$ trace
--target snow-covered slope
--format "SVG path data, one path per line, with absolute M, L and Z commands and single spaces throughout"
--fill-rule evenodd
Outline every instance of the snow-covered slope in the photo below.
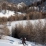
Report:
M 0 45 L 2 46 L 4 45 L 7 46 L 5 45 L 9 46 L 7 45 L 12 46 L 23 46 L 22 41 L 19 39 L 8 36 L 3 36 L 1 40 L 0 41 Z M 32 43 L 30 42 L 31 43 L 30 46 L 31 46 Z M 29 42 L 28 45 L 29 46 Z M 34 43 L 34 45 L 35 45 L 35 44 Z M 26 46 L 27 46 L 27 45 L 26 44 Z
M 7 24 L 6 24 L 10 31 L 11 33 L 13 32 L 11 32 L 12 28 L 16 27 L 17 24 L 17 27 L 20 23 L 24 28 L 26 26 L 27 22 L 31 22 L 33 25 L 34 28 L 36 26 L 34 25 L 40 22 L 41 22 L 44 28 L 45 20 L 46 19 L 39 19 L 41 20 L 37 19 L 39 20 L 29 20 L 17 21 L 7 22 Z
M 43 27 L 44 27 L 46 20 L 46 19 L 39 19 L 37 20 L 29 20 L 17 21 L 7 22 L 6 25 L 8 28 L 10 32 L 11 35 L 12 31 L 12 27 L 13 28 L 19 25 L 20 23 L 24 28 L 28 22 L 31 22 L 34 28 L 36 26 L 34 25 L 40 22 L 41 22 Z M 0 27 L 3 27 L 5 25 L 0 25 Z
M 0 17 L 7 17 L 7 18 L 12 15 L 13 17 L 15 13 L 13 12 L 15 11 L 5 10 L 7 11 L 3 10 L 0 12 Z
M 22 41 L 19 39 L 8 36 L 2 36 L 2 39 L 0 39 L 0 46 L 23 46 Z M 45 46 L 40 44 L 35 44 L 35 42 L 32 42 L 26 41 L 26 45 L 24 46 Z
M 0 17 L 7 17 L 7 18 L 11 16 L 12 15 L 13 16 L 17 14 L 18 16 L 23 15 L 24 15 L 25 17 L 26 13 L 18 12 L 15 13 L 15 11 L 5 10 L 7 11 L 3 10 L 1 11 L 0 12 Z

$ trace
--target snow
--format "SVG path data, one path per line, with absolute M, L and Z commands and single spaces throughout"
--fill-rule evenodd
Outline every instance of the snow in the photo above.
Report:
M 17 6 L 18 10 L 20 8 L 24 8 L 22 7 L 27 5 L 26 4 L 22 2 L 20 4 L 19 2 Z
M 3 34 L 2 39 L 0 39 L 0 46 L 23 46 L 22 41 L 22 40 L 15 38 L 14 38 L 10 36 L 4 36 Z M 44 46 L 40 44 L 35 44 L 35 42 L 32 42 L 26 41 L 26 45 L 24 46 Z
M 12 28 L 16 27 L 16 24 L 18 26 L 20 24 L 24 26 L 22 27 L 25 27 L 28 21 L 29 23 L 29 21 L 33 24 L 33 28 L 37 22 L 38 24 L 39 22 L 40 21 L 43 25 L 43 27 L 45 23 L 45 19 L 39 19 L 41 20 L 37 19 L 39 20 L 29 20 L 17 21 L 7 22 L 7 24 L 6 24 L 9 30 L 10 30 L 10 35 L 12 32 Z M 15 38 L 8 36 L 3 36 L 1 40 L 0 38 L 0 46 L 23 46 L 23 45 L 20 39 Z M 4 11 L 0 12 L 0 17 L 7 17 L 11 16 L 11 13 L 13 16 L 14 12 L 15 11 L 9 11 L 7 9 L 5 14 L 4 15 Z M 36 44 L 33 42 L 26 41 L 27 45 L 24 46 L 43 46 L 45 45 L 37 44 Z M 1 28 L 3 25 L 0 25 Z M 20 14 L 20 13 L 21 12 L 17 13 Z
M 17 12 L 17 14 L 23 14 L 21 12 Z
M 5 43 L 0 43 L 0 46 L 16 46 L 14 45 L 13 45 Z
M 23 46 L 23 44 L 18 43 L 22 41 L 19 39 L 7 36 L 5 36 L 2 38 L 6 40 L 0 40 L 1 41 L 5 42 L 4 43 L 8 42 L 6 43 L 11 44 L 17 46 Z
M 7 22 L 6 26 L 7 26 L 10 32 L 10 36 L 12 33 L 12 28 L 15 29 L 13 28 L 20 25 L 21 24 L 24 28 L 28 22 L 31 22 L 34 28 L 36 26 L 34 25 L 40 22 L 42 23 L 42 27 L 44 27 L 46 20 L 46 19 L 38 19 L 36 20 L 29 20 L 17 21 Z M 0 25 L 0 29 L 1 28 L 5 25 Z
M 13 17 L 16 13 L 18 16 L 23 15 L 24 15 L 25 17 L 26 13 L 18 12 L 15 13 L 14 11 L 6 10 L 7 11 L 3 10 L 1 11 L 0 12 L 0 17 L 7 17 L 7 18 L 11 16 L 12 15 Z
M 44 27 L 45 21 L 45 19 L 39 19 L 41 20 L 37 19 L 39 20 L 29 20 L 17 21 L 7 22 L 7 24 L 6 24 L 10 32 L 11 35 L 12 33 L 12 29 L 15 29 L 13 28 L 20 25 L 21 24 L 24 28 L 29 21 L 32 23 L 33 27 L 34 27 L 36 26 L 34 25 L 40 22 L 42 23 L 42 27 Z
M 7 17 L 7 18 L 12 15 L 13 17 L 15 13 L 13 12 L 15 11 L 6 10 L 6 13 L 5 10 L 2 10 L 0 13 L 0 17 Z
M 19 3 L 17 6 L 18 10 L 21 6 L 22 7 Z
M 27 13 L 17 12 L 16 12 L 18 16 L 22 16 L 21 15 L 25 16 L 26 14 Z
M 35 7 L 29 7 L 29 10 L 32 9 L 39 11 L 39 7 L 33 6 Z

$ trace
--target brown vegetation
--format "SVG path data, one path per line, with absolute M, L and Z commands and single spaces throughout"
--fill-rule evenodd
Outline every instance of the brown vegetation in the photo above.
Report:
M 4 32 L 3 30 L 4 34 L 5 35 L 10 35 L 9 29 L 5 26 L 3 28 Z
M 39 19 L 46 18 L 46 13 L 38 12 L 31 12 L 26 14 L 25 13 L 25 17 L 22 13 L 21 15 L 15 14 L 13 17 L 12 15 L 8 18 L 4 17 L 0 17 L 0 22 L 14 21 L 23 20 L 28 20 L 29 19 L 30 20 L 35 19 Z
M 35 23 L 34 25 L 36 26 L 33 26 L 31 22 L 28 21 L 26 26 L 24 28 L 22 24 L 21 26 L 21 24 L 17 26 L 13 29 L 12 30 L 12 36 L 15 37 L 19 38 L 24 37 L 28 38 L 27 39 L 27 40 L 32 41 L 39 43 L 41 43 L 45 44 L 46 42 L 46 23 L 45 23 L 44 27 L 41 21 L 38 22 L 40 23 Z M 44 21 L 46 22 L 46 20 Z
M 17 15 L 15 14 L 15 16 L 12 16 L 12 14 L 9 18 L 3 17 L 1 18 L 0 16 L 0 22 L 12 21 L 21 20 L 26 20 L 31 19 L 29 20 L 34 19 L 41 19 L 46 18 L 46 12 L 44 12 L 44 13 L 40 11 L 34 10 L 34 8 L 29 8 L 34 6 L 27 7 L 29 6 L 25 6 L 22 8 L 18 9 L 16 4 L 9 3 L 7 2 L 8 3 L 5 2 L 1 4 L 0 9 L 1 10 L 3 10 L 4 8 L 6 14 L 6 10 L 11 10 L 16 12 L 14 13 L 19 12 L 17 11 L 21 12 L 25 12 L 26 14 L 24 17 L 23 14 L 22 14 L 18 16 L 18 13 Z
M 9 29 L 5 26 L 1 26 L 0 29 L 0 40 L 3 35 L 8 35 L 6 36 L 10 35 Z

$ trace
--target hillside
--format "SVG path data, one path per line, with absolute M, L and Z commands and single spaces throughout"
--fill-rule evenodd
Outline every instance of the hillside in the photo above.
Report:
M 25 37 L 26 38 L 26 42 L 25 46 L 46 46 L 46 0 L 0 0 L 0 46 L 23 46 L 22 41 L 21 37 L 22 38 Z

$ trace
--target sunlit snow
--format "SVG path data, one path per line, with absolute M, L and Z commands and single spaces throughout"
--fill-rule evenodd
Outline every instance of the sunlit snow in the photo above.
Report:
M 41 22 L 44 28 L 45 20 L 46 19 L 39 19 L 41 20 L 37 19 L 39 20 L 29 20 L 17 21 L 7 22 L 7 24 L 6 24 L 11 33 L 13 32 L 11 32 L 12 28 L 13 28 L 19 25 L 20 23 L 24 28 L 28 22 L 31 22 L 33 25 L 34 28 L 36 26 L 34 25 L 40 22 Z
M 15 11 L 5 10 L 7 11 L 3 10 L 0 12 L 0 17 L 7 17 L 7 18 L 12 15 L 13 17 L 15 13 L 13 12 Z
M 0 46 L 24 46 L 22 43 L 22 40 L 15 38 L 14 38 L 10 36 L 4 36 L 3 34 L 2 39 L 0 39 Z M 44 45 L 39 44 L 35 44 L 35 42 L 31 42 L 27 41 L 26 42 L 25 46 L 44 46 Z
M 11 16 L 12 15 L 13 17 L 16 13 L 18 16 L 23 15 L 24 15 L 25 17 L 26 13 L 18 12 L 15 13 L 14 11 L 6 10 L 7 11 L 3 10 L 1 11 L 0 12 L 0 17 L 7 17 L 7 18 Z

